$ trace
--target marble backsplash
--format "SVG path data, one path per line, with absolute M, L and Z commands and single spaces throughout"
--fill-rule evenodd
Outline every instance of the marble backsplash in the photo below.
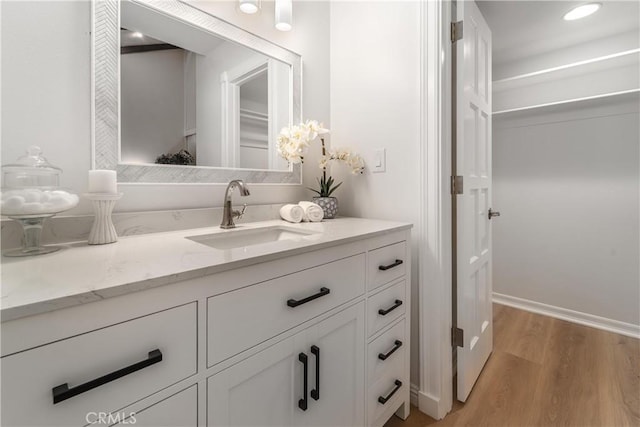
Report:
M 223 207 L 211 208 L 159 211 L 122 213 L 113 213 L 112 220 L 119 236 L 125 236 L 216 226 L 221 224 Z M 45 221 L 42 237 L 42 244 L 68 243 L 66 242 L 86 241 L 93 223 L 94 215 L 86 215 L 64 216 L 60 215 L 49 219 Z M 242 219 L 234 221 L 238 224 L 277 219 L 279 218 L 279 210 L 282 204 L 271 204 L 267 205 L 252 205 L 248 206 Z M 3 250 L 21 246 L 22 232 L 19 225 L 11 219 L 3 218 L 0 222 L 1 238 L 0 243 Z

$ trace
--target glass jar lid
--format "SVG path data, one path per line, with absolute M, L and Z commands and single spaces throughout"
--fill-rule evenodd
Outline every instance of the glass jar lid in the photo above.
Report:
M 15 163 L 7 164 L 2 166 L 3 178 L 3 187 L 8 188 L 17 188 L 58 187 L 60 175 L 63 170 L 51 164 L 42 155 L 42 150 L 37 146 L 30 146 L 25 155 L 17 159 Z

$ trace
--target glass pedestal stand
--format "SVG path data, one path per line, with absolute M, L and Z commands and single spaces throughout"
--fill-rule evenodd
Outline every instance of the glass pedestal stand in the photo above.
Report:
M 35 214 L 33 215 L 20 215 L 10 216 L 8 217 L 16 221 L 20 224 L 23 231 L 23 245 L 21 248 L 5 251 L 2 255 L 9 257 L 20 257 L 47 254 L 57 251 L 61 248 L 57 246 L 43 246 L 40 244 L 43 224 L 46 219 L 54 216 L 56 214 Z

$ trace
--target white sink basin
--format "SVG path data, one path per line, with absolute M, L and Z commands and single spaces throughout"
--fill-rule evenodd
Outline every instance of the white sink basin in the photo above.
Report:
M 238 229 L 212 234 L 193 236 L 187 236 L 186 238 L 195 242 L 218 249 L 231 249 L 257 245 L 287 240 L 292 241 L 302 241 L 305 237 L 320 234 L 316 232 L 281 226 L 271 226 L 269 227 L 246 229 Z

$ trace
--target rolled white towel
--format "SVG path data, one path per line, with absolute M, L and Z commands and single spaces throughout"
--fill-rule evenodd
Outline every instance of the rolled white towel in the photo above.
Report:
M 287 204 L 280 208 L 280 214 L 281 218 L 289 222 L 298 223 L 302 221 L 304 214 L 304 210 L 299 205 L 293 204 Z
M 306 201 L 302 201 L 297 204 L 303 209 L 303 221 L 318 222 L 322 221 L 324 217 L 324 212 L 322 208 L 318 205 L 312 202 Z

